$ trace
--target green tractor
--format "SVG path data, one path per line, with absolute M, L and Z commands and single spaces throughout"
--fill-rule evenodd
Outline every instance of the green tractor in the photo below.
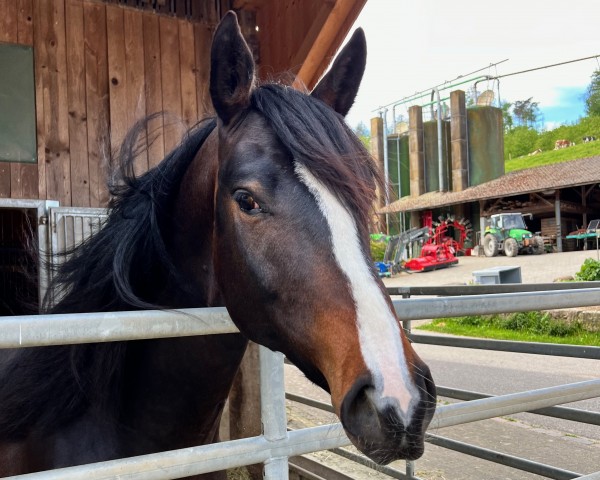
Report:
M 538 235 L 533 235 L 526 227 L 523 217 L 528 215 L 531 219 L 531 214 L 508 213 L 506 214 L 498 214 L 490 216 L 489 223 L 485 229 L 485 233 L 483 239 L 483 246 L 484 252 L 487 257 L 493 257 L 502 252 L 509 257 L 514 257 L 521 253 L 543 254 L 545 250 L 543 238 Z

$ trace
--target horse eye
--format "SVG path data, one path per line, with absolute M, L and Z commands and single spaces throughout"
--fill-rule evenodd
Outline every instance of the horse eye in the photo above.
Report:
M 237 191 L 234 195 L 234 199 L 239 205 L 242 211 L 253 213 L 258 213 L 262 210 L 259 204 L 255 201 L 253 197 L 249 192 L 245 191 Z

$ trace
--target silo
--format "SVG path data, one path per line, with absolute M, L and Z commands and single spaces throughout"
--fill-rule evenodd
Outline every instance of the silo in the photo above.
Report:
M 433 121 L 428 121 L 423 123 L 424 131 L 425 190 L 427 192 L 436 191 L 440 191 L 439 178 L 439 164 L 437 120 Z M 442 161 L 444 189 L 446 191 L 451 190 L 450 172 L 452 168 L 451 163 L 450 150 L 450 122 L 446 121 L 442 121 Z
M 388 169 L 389 181 L 393 192 L 391 201 L 401 198 L 410 194 L 410 181 L 408 135 L 405 133 L 403 134 L 392 134 L 388 136 Z M 397 181 L 400 177 L 400 182 Z
M 487 182 L 504 175 L 503 134 L 503 122 L 501 109 L 489 106 L 478 106 L 467 109 L 468 141 L 469 187 Z

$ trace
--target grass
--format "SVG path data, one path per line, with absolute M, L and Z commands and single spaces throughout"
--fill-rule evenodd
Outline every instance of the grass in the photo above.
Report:
M 418 327 L 419 329 L 462 336 L 503 340 L 595 346 L 600 346 L 600 332 L 587 331 L 578 321 L 568 324 L 554 319 L 546 313 L 538 312 L 529 312 L 506 315 L 494 315 L 461 317 L 437 319 L 430 323 Z
M 538 166 L 564 162 L 572 160 L 600 155 L 600 140 L 594 142 L 584 143 L 558 150 L 546 151 L 533 156 L 524 156 L 505 161 L 505 169 L 506 173 L 533 167 Z

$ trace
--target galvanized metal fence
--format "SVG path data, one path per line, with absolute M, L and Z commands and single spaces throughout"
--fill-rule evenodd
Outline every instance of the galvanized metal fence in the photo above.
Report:
M 288 457 L 326 449 L 334 449 L 350 444 L 340 424 L 328 425 L 287 432 L 286 425 L 282 354 L 260 349 L 263 435 L 215 444 L 61 469 L 9 478 L 46 480 L 97 479 L 158 480 L 176 478 L 264 462 L 266 480 L 288 479 Z M 176 311 L 156 311 L 5 317 L 0 322 L 0 348 L 12 348 L 62 344 L 114 341 L 237 332 L 224 307 Z M 540 309 L 597 305 L 600 293 L 600 288 L 586 288 L 579 290 L 470 295 L 455 298 L 405 299 L 393 302 L 400 316 L 406 320 L 494 312 L 499 313 Z M 539 409 L 600 396 L 600 379 L 476 400 L 439 407 L 430 426 L 435 429 L 515 413 Z M 600 360 L 600 347 L 585 347 L 576 354 Z M 578 478 L 588 480 L 600 480 L 600 472 Z M 519 351 L 519 347 L 501 343 L 504 350 Z M 412 478 L 410 463 L 406 478 Z
M 538 309 L 564 308 L 599 304 L 598 290 L 600 282 L 568 282 L 570 283 L 453 286 L 410 287 L 388 288 L 388 293 L 408 298 L 414 295 L 443 295 L 444 297 L 395 302 L 397 312 L 404 321 L 405 329 L 410 330 L 411 320 L 442 317 L 496 313 L 508 313 Z M 410 334 L 411 339 L 416 343 L 457 347 L 591 359 L 600 359 L 600 348 L 596 347 L 503 341 L 447 336 Z M 447 407 L 440 407 L 440 414 L 435 417 L 427 436 L 426 442 L 468 455 L 553 479 L 600 479 L 600 471 L 585 477 L 578 473 L 454 440 L 430 433 L 434 430 L 451 424 L 436 424 L 436 420 L 443 417 Z M 600 412 L 592 412 L 578 409 L 552 406 L 543 408 L 524 409 L 520 411 L 594 425 L 600 425 Z M 408 462 L 404 473 L 394 468 L 377 466 L 368 460 L 344 450 L 335 448 L 334 452 L 372 468 L 393 478 L 416 480 L 414 462 Z M 507 399 L 511 396 L 495 397 L 481 393 L 438 386 L 438 394 L 444 397 L 468 401 L 470 406 L 483 405 L 486 410 L 491 407 L 490 403 L 472 401 L 489 398 Z M 527 403 L 529 393 L 556 396 L 556 405 L 569 402 L 558 401 L 561 391 L 568 392 L 577 384 L 552 387 L 538 391 L 523 392 L 516 397 L 517 401 Z M 287 393 L 287 399 L 331 412 L 331 406 L 301 396 Z M 465 415 L 464 420 L 455 424 L 472 422 L 469 415 Z M 598 380 L 587 384 L 597 391 Z M 588 298 L 592 303 L 588 304 L 584 297 Z

